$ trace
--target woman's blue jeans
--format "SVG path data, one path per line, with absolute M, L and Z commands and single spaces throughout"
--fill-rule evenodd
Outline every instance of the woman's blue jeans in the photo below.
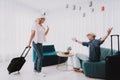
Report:
M 35 50 L 36 54 L 36 58 L 34 64 L 34 70 L 38 72 L 41 72 L 42 68 L 42 62 L 43 52 L 43 48 L 42 43 L 38 43 L 36 44 L 33 40 L 33 49 Z

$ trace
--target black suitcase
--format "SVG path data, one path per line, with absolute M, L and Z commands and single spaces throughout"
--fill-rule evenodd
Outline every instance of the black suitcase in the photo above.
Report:
M 10 75 L 13 71 L 14 72 L 18 71 L 18 73 L 26 61 L 25 58 L 30 50 L 31 48 L 30 46 L 29 50 L 28 47 L 26 47 L 23 52 L 21 56 L 19 57 L 13 58 L 10 63 L 7 69 Z M 28 50 L 26 53 L 24 57 L 23 56 L 26 50 L 27 48 Z
M 111 35 L 111 55 L 113 56 L 107 56 L 106 59 L 106 66 L 105 70 L 106 74 L 106 80 L 120 80 L 120 56 L 119 43 L 119 35 Z M 116 36 L 118 39 L 118 51 L 117 55 L 113 55 L 113 39 L 112 41 L 113 36 Z

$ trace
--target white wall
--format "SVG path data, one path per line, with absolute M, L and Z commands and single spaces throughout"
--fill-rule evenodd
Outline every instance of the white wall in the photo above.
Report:
M 69 9 L 62 8 L 54 11 L 49 12 L 48 16 L 46 17 L 47 21 L 45 24 L 48 24 L 49 28 L 50 26 L 50 31 L 47 37 L 47 43 L 44 44 L 55 44 L 56 50 L 59 51 L 64 51 L 66 50 L 68 46 L 72 46 L 74 54 L 75 53 L 77 52 L 82 53 L 88 53 L 86 48 L 71 41 L 72 36 L 73 37 L 76 37 L 81 40 L 84 41 L 88 41 L 86 37 L 86 35 L 89 31 L 90 32 L 96 33 L 97 37 L 98 38 L 99 38 L 105 34 L 107 28 L 112 26 L 114 28 L 112 34 L 116 33 L 119 34 L 120 26 L 119 28 L 120 22 L 119 24 L 120 18 L 120 9 L 119 11 L 120 5 L 120 1 L 118 0 L 93 0 L 93 6 L 95 9 L 95 10 L 92 14 L 91 12 L 89 6 L 88 8 L 89 0 L 81 0 L 80 4 L 77 0 L 75 1 L 77 2 L 67 2 L 67 3 L 79 5 L 83 8 L 82 9 L 81 11 L 77 10 L 73 11 L 71 5 Z M 36 18 L 40 16 L 40 12 L 35 9 L 34 9 L 23 4 L 18 3 L 14 1 L 6 0 L 0 0 L 0 61 L 6 61 L 6 60 L 11 58 L 11 57 L 20 55 L 25 46 L 26 46 L 29 39 L 31 28 L 33 23 Z M 108 38 L 104 44 L 102 46 L 111 48 L 110 47 L 110 38 Z M 100 8 L 103 4 L 105 6 L 105 10 L 103 13 L 100 9 Z M 82 17 L 83 13 L 84 12 L 86 13 L 86 17 Z
M 86 54 L 88 52 L 86 48 L 72 42 L 71 39 L 72 37 L 76 37 L 81 40 L 84 41 L 88 41 L 86 37 L 86 34 L 90 32 L 92 32 L 96 34 L 97 36 L 97 38 L 99 38 L 105 35 L 106 33 L 107 28 L 112 27 L 113 27 L 113 30 L 111 34 L 120 34 L 120 26 L 119 28 L 120 22 L 119 24 L 120 18 L 120 9 L 119 11 L 120 5 L 120 1 L 118 0 L 93 0 L 93 7 L 95 10 L 92 14 L 91 9 L 90 7 L 89 9 L 89 1 L 91 0 L 81 0 L 80 4 L 79 2 L 73 3 L 72 1 L 68 3 L 72 5 L 76 4 L 78 6 L 79 4 L 82 8 L 81 11 L 77 10 L 72 10 L 72 6 L 71 5 L 69 9 L 58 10 L 57 13 L 55 13 L 50 16 L 49 17 L 50 21 L 49 21 L 51 28 L 52 29 L 50 34 L 49 34 L 48 38 L 52 40 L 50 41 L 55 43 L 58 51 L 65 51 L 68 46 L 72 46 L 74 50 L 73 50 L 75 54 L 75 52 L 84 53 Z M 110 36 L 102 46 L 110 48 Z M 101 6 L 105 5 L 105 11 L 101 11 Z M 82 16 L 84 12 L 86 13 L 86 17 L 82 17 Z M 115 48 L 117 48 L 117 44 L 115 40 Z M 78 1 L 80 0 L 75 0 Z
M 35 19 L 39 16 L 40 13 L 35 10 L 31 9 L 33 8 L 26 7 L 26 6 L 19 3 L 13 2 L 15 1 L 5 0 L 0 0 L 1 1 L 0 4 L 0 61 L 4 61 L 8 60 L 12 57 L 20 55 L 22 51 L 27 44 L 29 37 L 27 36 L 30 36 L 31 28 Z

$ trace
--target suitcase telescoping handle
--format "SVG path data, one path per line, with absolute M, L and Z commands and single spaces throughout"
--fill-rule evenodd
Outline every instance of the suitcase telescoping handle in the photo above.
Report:
M 111 35 L 111 55 L 113 55 L 113 37 L 115 37 L 116 35 L 118 42 L 118 53 L 120 52 L 120 48 L 119 44 L 120 46 L 119 41 L 119 35 L 117 34 L 113 35 Z
M 28 51 L 26 52 L 26 54 L 25 54 L 24 58 L 27 56 L 28 53 L 29 53 L 29 51 L 30 51 L 31 47 L 25 47 L 24 51 L 22 53 L 20 57 L 23 57 L 23 56 L 26 50 Z M 28 49 L 28 50 L 27 50 Z

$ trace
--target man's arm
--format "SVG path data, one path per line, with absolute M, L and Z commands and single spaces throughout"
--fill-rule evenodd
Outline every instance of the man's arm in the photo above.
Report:
M 76 42 L 84 46 L 88 47 L 89 46 L 89 42 L 83 42 L 79 40 L 78 40 L 75 38 L 71 39 L 75 42 Z
M 78 43 L 81 44 L 82 44 L 82 41 L 77 40 L 76 38 L 72 38 L 73 41 Z
M 101 40 L 101 42 L 104 42 L 110 34 L 113 28 L 110 28 L 107 30 L 107 34 L 99 40 Z

